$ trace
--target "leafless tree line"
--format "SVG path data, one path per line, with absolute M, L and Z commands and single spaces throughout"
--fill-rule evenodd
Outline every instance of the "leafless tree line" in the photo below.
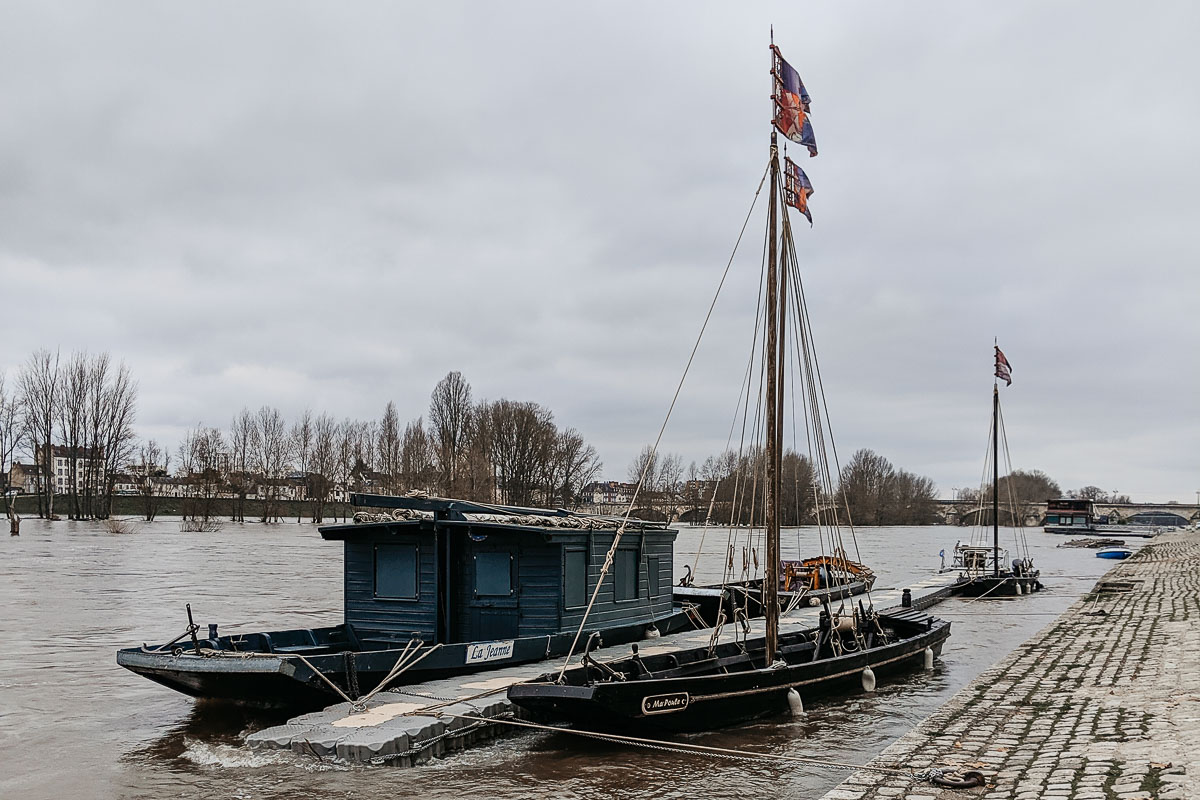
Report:
M 243 408 L 226 430 L 198 425 L 189 432 L 178 448 L 176 474 L 187 483 L 183 514 L 204 524 L 215 518 L 223 506 L 232 505 L 231 519 L 244 522 L 249 496 L 260 499 L 260 521 L 280 521 L 284 486 L 302 484 L 312 520 L 321 522 L 336 487 L 395 495 L 413 490 L 488 503 L 575 505 L 580 488 L 595 477 L 600 467 L 594 450 L 575 429 L 558 430 L 551 412 L 535 403 L 508 400 L 473 402 L 471 388 L 459 372 L 451 372 L 433 389 L 428 415 L 403 424 L 394 402 L 388 402 L 379 420 L 338 420 L 327 414 L 307 411 L 289 425 L 278 409 L 265 405 L 255 413 Z M 149 460 L 144 468 L 166 474 L 169 465 Z
M 9 474 L 18 453 L 26 453 L 38 470 L 37 499 L 39 514 L 52 519 L 63 510 L 72 518 L 106 518 L 111 515 L 115 476 L 127 463 L 136 444 L 133 429 L 136 407 L 137 386 L 125 364 L 114 365 L 108 353 L 75 352 L 64 362 L 59 353 L 39 349 L 17 371 L 16 384 L 10 394 L 0 386 L 0 468 L 11 529 L 16 533 L 16 517 L 8 491 Z M 57 480 L 61 478 L 63 491 L 61 498 L 66 507 L 55 510 Z
M 839 474 L 837 486 L 822 486 L 808 457 L 788 449 L 781 460 L 780 518 L 783 526 L 810 524 L 820 518 L 867 525 L 927 524 L 937 520 L 936 488 L 932 480 L 894 467 L 884 458 L 867 449 L 856 452 Z M 682 480 L 678 456 L 653 454 L 647 446 L 630 466 L 629 481 L 634 484 L 645 474 L 637 506 L 641 512 L 670 520 L 675 510 L 691 521 L 741 525 L 762 525 L 764 520 L 764 485 L 765 465 L 761 450 L 741 454 L 731 451 L 707 458 L 699 468 L 693 461 Z

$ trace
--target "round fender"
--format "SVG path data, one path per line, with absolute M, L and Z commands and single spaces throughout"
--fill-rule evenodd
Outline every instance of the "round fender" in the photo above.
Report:
M 983 773 L 971 770 L 959 774 L 953 773 L 934 775 L 930 780 L 935 785 L 948 788 L 965 788 L 980 787 L 986 785 L 986 779 Z

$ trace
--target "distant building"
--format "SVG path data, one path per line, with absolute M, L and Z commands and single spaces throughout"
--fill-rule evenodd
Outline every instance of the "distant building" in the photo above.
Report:
M 51 467 L 51 478 L 54 494 L 90 491 L 95 492 L 101 491 L 106 479 L 101 452 L 90 448 L 69 448 L 55 444 L 48 449 L 42 444 L 35 449 L 35 466 L 48 462 Z
M 14 463 L 10 468 L 8 484 L 11 489 L 15 489 L 24 494 L 32 494 L 37 492 L 42 483 L 42 479 L 39 466 L 30 464 Z
M 582 489 L 581 494 L 584 499 L 596 504 L 627 504 L 631 502 L 636 486 L 632 484 L 613 481 L 601 481 L 588 484 Z

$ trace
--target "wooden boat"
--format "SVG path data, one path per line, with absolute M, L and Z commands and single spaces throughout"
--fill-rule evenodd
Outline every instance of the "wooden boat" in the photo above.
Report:
M 847 599 L 867 592 L 873 587 L 876 575 L 869 567 L 840 555 L 833 556 L 823 555 L 801 560 L 782 560 L 780 564 L 778 597 L 782 608 L 815 607 L 827 602 Z M 748 618 L 760 617 L 763 612 L 761 579 L 698 586 L 690 583 L 682 583 L 673 588 L 673 598 L 679 604 L 693 604 L 699 617 L 709 625 L 715 625 L 723 609 L 727 619 L 732 619 L 737 608 Z
M 1129 558 L 1133 553 L 1133 549 L 1123 546 L 1112 546 L 1099 549 L 1096 553 L 1096 557 L 1108 559 L 1117 559 L 1121 560 Z
M 1022 531 L 1018 528 L 1017 545 L 1023 552 L 1009 562 L 1007 551 L 1002 551 L 999 545 L 1000 495 L 999 467 L 1001 435 L 1003 424 L 1000 408 L 998 380 L 1002 378 L 1011 385 L 1011 366 L 1000 348 L 996 345 L 991 430 L 989 448 L 993 469 L 993 479 L 991 493 L 992 540 L 990 548 L 983 544 L 982 528 L 978 529 L 970 544 L 956 544 L 951 569 L 959 570 L 960 578 L 952 588 L 953 594 L 970 597 L 1002 597 L 1028 594 L 1045 588 L 1040 581 L 1040 571 L 1035 567 Z M 1017 520 L 1016 503 L 1012 503 L 1010 518 Z M 1005 451 L 1007 454 L 1007 441 L 1005 436 Z
M 829 612 L 822 611 L 820 627 L 780 636 L 768 667 L 766 641 L 762 638 L 643 656 L 636 654 L 618 661 L 598 662 L 586 656 L 581 665 L 533 682 L 514 685 L 507 694 L 512 701 L 540 717 L 567 721 L 589 729 L 648 732 L 708 730 L 789 709 L 788 692 L 793 690 L 807 698 L 853 691 L 889 675 L 934 662 L 949 634 L 950 623 L 919 612 L 899 610 L 832 622 Z M 868 631 L 864 647 L 857 643 L 851 624 Z
M 640 732 L 656 729 L 705 730 L 788 709 L 794 694 L 814 695 L 874 686 L 877 676 L 920 665 L 931 666 L 950 632 L 949 623 L 908 608 L 879 613 L 863 602 L 834 610 L 826 599 L 817 628 L 780 636 L 781 588 L 788 585 L 788 571 L 780 556 L 780 507 L 786 376 L 794 366 L 807 402 L 790 404 L 805 408 L 809 439 L 820 444 L 810 450 L 815 482 L 831 488 L 836 471 L 825 456 L 829 432 L 787 207 L 791 205 L 807 215 L 808 180 L 796 164 L 785 157 L 782 171 L 776 131 L 772 131 L 768 166 L 770 185 L 763 304 L 766 323 L 761 358 L 756 354 L 751 363 L 761 363 L 764 392 L 758 400 L 763 421 L 761 449 L 764 474 L 754 480 L 762 489 L 766 551 L 764 576 L 758 589 L 765 628 L 761 637 L 722 643 L 715 634 L 709 647 L 655 647 L 653 654 L 640 655 L 636 646 L 629 657 L 605 662 L 594 660 L 590 641 L 579 664 L 509 688 L 509 699 L 534 715 L 566 719 L 581 727 Z M 812 132 L 804 121 L 808 98 L 797 75 L 772 44 L 776 107 L 775 128 L 787 135 L 800 131 L 801 141 Z M 827 533 L 836 553 L 845 552 L 836 515 Z M 796 341 L 795 364 L 785 362 L 787 333 Z M 796 321 L 796 331 L 786 330 L 789 317 Z M 804 580 L 795 569 L 791 579 Z M 815 563 L 818 570 L 831 562 Z
M 660 523 L 631 520 L 610 572 L 596 583 L 618 524 L 614 519 L 553 510 L 494 506 L 439 498 L 353 495 L 356 507 L 376 509 L 355 514 L 356 524 L 320 527 L 323 539 L 344 543 L 344 623 L 333 627 L 219 635 L 218 625 L 209 625 L 206 637 L 190 618 L 184 634 L 166 645 L 127 648 L 117 652 L 118 665 L 191 696 L 273 706 L 320 707 L 338 699 L 340 692 L 353 699 L 378 687 L 382 681 L 397 685 L 539 660 L 569 652 L 592 587 L 601 591 L 587 630 L 613 645 L 697 626 L 685 608 L 672 603 L 671 585 L 675 531 Z

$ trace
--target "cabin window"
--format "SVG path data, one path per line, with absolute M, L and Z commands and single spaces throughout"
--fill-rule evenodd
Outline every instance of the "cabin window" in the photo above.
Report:
M 418 595 L 418 549 L 416 545 L 380 544 L 375 547 L 375 596 L 380 598 L 403 599 L 416 599 Z
M 508 552 L 482 552 L 475 555 L 475 595 L 480 596 L 510 596 L 512 592 L 512 558 Z
M 586 605 L 588 597 L 588 564 L 587 551 L 581 548 L 571 548 L 564 551 L 564 590 L 565 608 L 571 608 L 582 607 Z
M 615 600 L 619 601 L 636 599 L 638 595 L 638 551 L 634 549 L 618 549 L 615 559 L 614 582 Z
M 648 573 L 648 590 L 650 598 L 656 598 L 660 592 L 660 584 L 659 561 L 659 557 L 647 557 Z

